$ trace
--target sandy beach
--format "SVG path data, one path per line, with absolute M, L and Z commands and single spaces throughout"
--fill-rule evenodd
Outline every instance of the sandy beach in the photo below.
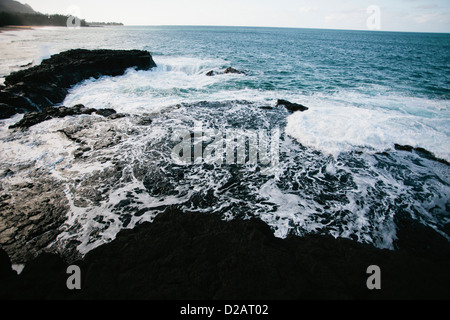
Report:
M 39 28 L 39 26 L 3 26 L 5 27 L 0 27 L 0 33 L 6 31 L 16 31 L 27 30 L 31 30 L 35 28 Z

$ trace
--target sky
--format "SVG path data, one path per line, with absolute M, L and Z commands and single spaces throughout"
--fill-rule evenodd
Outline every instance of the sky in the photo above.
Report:
M 30 5 L 37 11 L 50 14 L 71 14 L 76 13 L 81 18 L 91 21 L 121 22 L 127 25 L 200 25 L 223 26 L 256 26 L 279 27 L 314 28 L 363 30 L 430 32 L 445 32 L 450 33 L 450 0 L 271 0 L 127 0 L 18 0 Z

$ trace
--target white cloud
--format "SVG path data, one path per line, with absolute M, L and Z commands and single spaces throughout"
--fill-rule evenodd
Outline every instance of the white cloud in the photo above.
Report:
M 317 10 L 317 7 L 307 6 L 303 6 L 299 8 L 299 12 L 302 13 L 309 13 Z
M 448 16 L 443 14 L 444 13 L 423 13 L 425 14 L 421 14 L 413 15 L 412 14 L 411 19 L 417 23 L 421 24 L 433 22 L 436 23 L 446 23 L 450 22 L 450 20 Z
M 330 14 L 325 17 L 325 21 L 326 23 L 347 22 L 358 22 L 362 21 L 365 22 L 367 16 L 365 11 L 361 10 L 352 10 L 350 11 L 335 13 Z
M 436 4 L 429 4 L 425 5 L 420 5 L 415 8 L 422 9 L 433 9 L 438 8 L 440 7 Z

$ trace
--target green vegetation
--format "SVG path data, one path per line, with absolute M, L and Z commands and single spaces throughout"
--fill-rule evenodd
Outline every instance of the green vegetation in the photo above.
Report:
M 34 11 L 29 5 L 20 3 L 20 2 L 12 0 L 0 0 L 0 27 L 11 25 L 12 26 L 67 26 L 69 15 L 53 14 L 44 14 Z M 123 25 L 122 23 L 110 22 L 86 22 L 83 18 L 80 21 L 80 26 L 86 27 L 87 26 L 110 26 Z M 69 26 L 75 24 L 73 17 L 69 22 Z
M 47 15 L 39 13 L 20 13 L 0 12 L 0 27 L 8 25 L 14 25 L 19 26 L 23 25 L 36 26 L 67 26 L 67 21 L 70 16 L 57 14 Z M 80 21 L 80 26 L 86 26 L 88 25 L 84 19 Z

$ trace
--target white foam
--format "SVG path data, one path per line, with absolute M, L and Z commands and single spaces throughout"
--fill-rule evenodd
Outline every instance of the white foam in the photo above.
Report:
M 158 66 L 156 69 L 162 72 L 177 72 L 184 73 L 187 75 L 203 75 L 212 69 L 216 68 L 219 66 L 227 64 L 227 61 L 222 59 L 202 59 L 190 57 L 177 56 L 173 57 L 169 56 L 153 56 L 154 60 L 156 61 Z
M 247 88 L 235 89 L 233 82 L 247 76 L 237 75 L 205 76 L 206 71 L 224 66 L 224 60 L 205 60 L 187 57 L 155 57 L 159 68 L 148 71 L 128 70 L 124 77 L 104 77 L 98 80 L 89 80 L 71 90 L 63 104 L 70 106 L 79 103 L 96 108 L 112 108 L 119 112 L 132 113 L 159 112 L 167 107 L 182 103 L 191 103 L 202 101 L 245 100 L 273 105 L 276 99 L 281 98 L 309 106 L 309 111 L 289 115 L 286 133 L 298 140 L 302 144 L 335 156 L 342 152 L 365 148 L 381 151 L 393 148 L 394 144 L 408 145 L 424 148 L 434 153 L 437 157 L 450 160 L 450 103 L 446 100 L 432 100 L 424 98 L 410 97 L 389 92 L 387 88 L 377 88 L 377 94 L 368 93 L 364 94 L 362 90 L 345 90 L 332 94 L 316 93 L 312 95 L 304 95 L 300 92 L 281 93 L 277 91 L 261 90 Z
M 99 206 L 83 208 L 75 205 L 72 193 L 67 190 L 66 195 L 69 201 L 70 208 L 64 225 L 60 228 L 62 232 L 58 236 L 53 245 L 64 248 L 64 243 L 73 239 L 77 239 L 80 243 L 77 247 L 78 251 L 83 255 L 95 248 L 103 244 L 114 240 L 119 231 L 124 228 L 119 215 L 113 212 L 114 207 L 122 200 L 126 198 L 126 194 L 131 192 L 135 189 L 145 189 L 142 182 L 134 179 L 122 187 L 116 189 L 109 195 L 107 201 L 102 201 Z M 153 197 L 146 193 L 141 193 L 136 200 L 137 209 L 150 208 L 176 204 L 183 202 L 179 198 L 168 196 L 163 198 Z M 142 216 L 132 216 L 129 223 L 126 228 L 133 229 L 135 225 L 146 221 L 151 223 L 159 212 L 150 210 Z M 104 221 L 108 221 L 107 225 L 97 222 L 98 217 L 103 217 Z M 74 231 L 73 226 L 78 226 Z
M 276 180 L 272 179 L 266 182 L 259 190 L 259 195 L 268 203 L 276 206 L 273 211 L 263 207 L 254 213 L 274 229 L 275 236 L 283 238 L 292 232 L 297 234 L 320 233 L 326 232 L 334 237 L 355 238 L 360 242 L 371 243 L 380 248 L 393 249 L 393 244 L 396 237 L 396 228 L 393 219 L 393 212 L 386 212 L 382 209 L 378 212 L 374 212 L 371 207 L 371 193 L 375 189 L 375 185 L 380 179 L 386 181 L 386 188 L 392 188 L 392 199 L 401 194 L 403 189 L 389 176 L 385 178 L 377 176 L 366 175 L 364 171 L 360 172 L 354 171 L 350 173 L 356 185 L 354 189 L 347 189 L 343 201 L 330 201 L 326 207 L 315 200 L 316 195 L 287 193 L 279 188 Z M 336 167 L 331 174 L 335 174 L 337 169 L 349 171 L 349 169 L 341 164 L 330 161 L 325 168 Z M 313 179 L 324 179 L 319 172 Z
M 12 270 L 16 272 L 19 276 L 23 270 L 25 266 L 25 264 L 12 264 L 11 266 Z
M 267 201 L 277 206 L 276 212 L 267 212 L 266 210 L 262 210 L 260 214 L 261 219 L 270 225 L 275 230 L 274 233 L 276 237 L 285 238 L 293 227 L 294 226 L 300 228 L 306 232 L 313 232 L 321 226 L 312 220 L 309 216 L 316 212 L 315 208 L 315 204 L 295 194 L 283 193 L 276 184 L 276 179 L 271 179 L 262 186 L 259 191 L 259 195 Z
M 205 100 L 210 101 L 229 99 L 234 96 L 238 97 L 243 93 L 238 90 L 234 91 L 228 86 L 224 88 L 212 88 L 216 85 L 230 83 L 245 76 L 240 74 L 227 74 L 211 77 L 206 76 L 207 72 L 227 64 L 223 59 L 202 59 L 187 57 L 154 57 L 158 67 L 147 71 L 137 71 L 130 68 L 123 76 L 115 77 L 103 77 L 97 80 L 92 79 L 85 81 L 71 89 L 63 104 L 67 106 L 72 106 L 80 103 L 93 108 L 112 108 L 119 112 L 130 113 L 140 113 L 159 112 L 168 106 Z M 253 91 L 252 97 L 257 97 L 257 92 Z
M 78 147 L 73 142 L 67 139 L 62 139 L 62 134 L 56 131 L 60 128 L 55 120 L 51 120 L 34 126 L 26 131 L 15 131 L 8 129 L 8 126 L 20 120 L 23 115 L 17 115 L 9 119 L 1 121 L 0 132 L 0 146 L 2 150 L 0 157 L 1 163 L 1 167 L 13 168 L 17 166 L 24 165 L 42 169 L 44 171 L 58 175 L 58 170 L 52 169 L 62 169 L 70 164 L 71 153 Z M 21 175 L 14 175 L 12 179 L 22 179 Z
M 33 60 L 33 65 L 39 65 L 42 61 L 51 57 L 51 55 L 56 53 L 56 50 L 53 48 L 51 43 L 43 43 L 40 45 L 40 49 L 39 56 Z
M 394 144 L 407 145 L 424 148 L 432 152 L 439 157 L 450 161 L 450 114 L 448 110 L 449 101 L 433 101 L 426 99 L 402 97 L 385 97 L 381 103 L 377 97 L 369 98 L 360 94 L 351 101 L 343 103 L 333 97 L 310 99 L 309 111 L 295 113 L 289 116 L 286 133 L 298 140 L 302 144 L 335 156 L 341 152 L 349 151 L 361 148 L 371 148 L 377 151 L 381 151 L 393 148 Z

